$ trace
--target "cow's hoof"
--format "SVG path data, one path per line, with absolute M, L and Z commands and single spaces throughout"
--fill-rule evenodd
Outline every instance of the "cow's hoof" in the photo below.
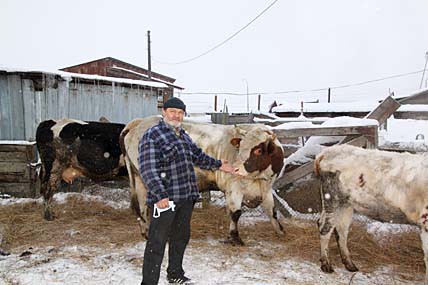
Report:
M 356 272 L 360 270 L 351 262 L 352 263 L 345 263 L 345 267 L 348 271 L 352 272 Z
M 1 248 L 0 249 L 0 255 L 3 256 L 7 256 L 11 254 L 9 252 L 4 250 Z
M 229 244 L 235 246 L 243 246 L 245 245 L 241 238 L 235 238 L 229 237 L 222 243 Z
M 45 212 L 44 215 L 44 219 L 47 221 L 53 221 L 55 218 L 55 216 L 49 212 Z
M 282 229 L 275 230 L 276 234 L 280 236 L 284 236 L 285 235 L 285 231 L 281 228 Z
M 321 266 L 321 270 L 326 273 L 333 273 L 334 271 L 333 267 L 329 264 L 322 264 Z

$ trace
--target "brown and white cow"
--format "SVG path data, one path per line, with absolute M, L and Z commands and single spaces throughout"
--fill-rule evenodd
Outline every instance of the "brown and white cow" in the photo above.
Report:
M 44 199 L 44 218 L 47 220 L 52 220 L 53 216 L 50 209 L 50 205 L 53 195 L 59 186 L 62 179 L 67 183 L 71 183 L 74 179 L 80 176 L 84 176 L 96 181 L 112 179 L 116 176 L 127 174 L 119 143 L 119 136 L 125 125 L 121 124 L 102 122 L 87 122 L 70 119 L 62 119 L 57 121 L 51 120 L 44 121 L 39 124 L 36 133 L 36 141 L 42 165 L 40 176 L 41 178 L 41 193 Z
M 350 271 L 357 271 L 358 269 L 352 261 L 347 245 L 348 232 L 354 210 L 376 220 L 399 223 L 406 223 L 419 225 L 421 229 L 420 235 L 425 256 L 424 260 L 427 269 L 428 266 L 428 154 L 395 153 L 376 150 L 368 150 L 348 145 L 340 145 L 327 148 L 317 155 L 315 162 L 315 172 L 320 177 L 321 183 L 322 212 L 318 224 L 320 233 L 321 253 L 321 269 L 325 272 L 334 272 L 329 259 L 328 244 L 332 233 L 335 232 L 341 257 L 346 269 Z
M 282 234 L 283 230 L 276 216 L 272 192 L 272 183 L 279 173 L 283 165 L 283 152 L 282 147 L 275 135 L 268 127 L 258 124 L 245 124 L 238 127 L 212 124 L 192 123 L 184 121 L 182 126 L 198 146 L 209 155 L 218 159 L 225 159 L 238 168 L 243 177 L 234 176 L 220 171 L 207 171 L 196 168 L 198 186 L 201 191 L 206 190 L 218 189 L 224 192 L 228 211 L 231 218 L 228 241 L 234 244 L 243 244 L 238 231 L 238 221 L 241 215 L 241 209 L 242 205 L 253 208 L 261 205 L 270 218 L 276 232 Z M 159 121 L 159 117 L 151 117 L 143 119 L 137 119 L 128 123 L 121 135 L 121 144 L 130 177 L 132 206 L 138 218 L 143 236 L 147 234 L 148 220 L 148 214 L 146 204 L 146 189 L 139 175 L 138 166 L 138 144 L 145 131 Z

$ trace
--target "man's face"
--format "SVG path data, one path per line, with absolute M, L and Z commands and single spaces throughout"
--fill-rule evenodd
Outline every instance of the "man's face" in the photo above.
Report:
M 168 124 L 174 127 L 180 127 L 184 117 L 185 112 L 181 109 L 175 108 L 169 108 L 165 109 L 162 109 L 162 113 L 164 118 L 164 121 Z

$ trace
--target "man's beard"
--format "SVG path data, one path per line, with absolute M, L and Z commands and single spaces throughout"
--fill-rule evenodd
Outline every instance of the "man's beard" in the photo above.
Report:
M 169 121 L 168 119 L 164 118 L 165 123 L 166 123 L 171 126 L 175 128 L 177 128 L 181 127 L 181 122 L 173 121 Z

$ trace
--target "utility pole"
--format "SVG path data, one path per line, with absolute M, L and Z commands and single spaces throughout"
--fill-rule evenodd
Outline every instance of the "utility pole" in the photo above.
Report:
M 147 41 L 148 49 L 148 78 L 151 79 L 151 45 L 150 34 L 150 30 L 148 30 L 147 33 L 147 37 L 148 43 Z
M 423 71 L 422 78 L 421 80 L 419 89 L 423 88 L 422 87 L 424 76 L 427 65 L 428 59 L 428 52 L 426 52 L 425 57 L 426 61 L 425 62 L 424 70 Z
M 246 84 L 246 88 L 247 102 L 247 113 L 249 113 L 249 91 L 248 86 L 248 82 L 244 77 L 243 81 L 244 80 Z

